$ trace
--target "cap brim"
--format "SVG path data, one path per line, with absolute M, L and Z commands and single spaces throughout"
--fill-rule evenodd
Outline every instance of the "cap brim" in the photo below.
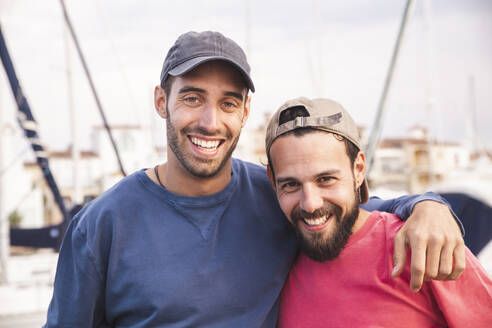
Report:
M 175 76 L 179 76 L 186 73 L 190 71 L 196 67 L 206 62 L 214 60 L 222 60 L 230 63 L 234 65 L 241 73 L 247 83 L 248 88 L 253 92 L 255 91 L 254 85 L 248 73 L 237 63 L 227 58 L 219 56 L 203 56 L 199 57 L 195 57 L 175 67 L 168 72 L 169 75 Z

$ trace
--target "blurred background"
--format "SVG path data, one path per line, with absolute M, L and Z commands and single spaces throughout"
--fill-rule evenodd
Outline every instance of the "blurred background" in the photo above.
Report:
M 492 275 L 492 247 L 490 243 L 492 212 L 492 91 L 492 0 L 421 0 L 281 1 L 239 0 L 175 1 L 97 0 L 75 1 L 0 0 L 0 27 L 20 85 L 36 121 L 34 137 L 26 138 L 24 128 L 32 126 L 19 111 L 5 69 L 0 72 L 0 327 L 38 327 L 42 323 L 51 295 L 57 257 L 56 250 L 71 212 L 102 193 L 123 177 L 62 9 L 64 4 L 119 152 L 122 165 L 127 174 L 166 161 L 166 141 L 165 122 L 154 112 L 153 89 L 158 84 L 161 66 L 167 51 L 179 35 L 188 31 L 216 30 L 235 40 L 246 51 L 257 91 L 252 96 L 252 111 L 234 156 L 257 163 L 265 163 L 264 129 L 270 114 L 287 99 L 299 96 L 332 98 L 338 101 L 352 114 L 359 126 L 365 144 L 375 143 L 369 180 L 372 194 L 385 198 L 431 190 L 442 193 L 453 205 L 456 213 L 465 220 L 466 243 Z M 64 210 L 39 165 L 48 161 Z M 24 247 L 34 238 L 52 238 L 42 247 Z M 20 233 L 9 240 L 11 228 Z M 33 138 L 38 146 L 31 150 Z

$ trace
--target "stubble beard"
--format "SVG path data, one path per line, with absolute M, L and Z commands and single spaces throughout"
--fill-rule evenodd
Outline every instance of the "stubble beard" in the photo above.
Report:
M 231 145 L 222 159 L 212 159 L 194 158 L 190 155 L 185 155 L 179 145 L 178 134 L 171 122 L 169 112 L 166 107 L 167 114 L 166 127 L 167 142 L 171 150 L 184 168 L 192 175 L 198 178 L 208 178 L 216 176 L 224 167 L 227 163 L 236 147 L 239 139 L 240 133 L 238 133 L 237 137 L 233 139 Z M 218 134 L 212 134 L 206 130 L 199 128 L 191 129 L 193 128 L 183 128 L 180 132 L 184 140 L 187 140 L 187 134 L 193 132 L 201 134 L 205 136 L 215 136 Z M 232 135 L 227 131 L 225 134 L 225 142 L 232 139 Z
M 359 208 L 360 202 L 355 197 L 356 191 L 354 191 L 354 204 L 345 215 L 341 218 L 342 209 L 337 205 L 330 203 L 312 213 L 308 213 L 298 208 L 294 209 L 291 215 L 300 246 L 301 251 L 306 254 L 309 258 L 319 262 L 331 261 L 338 257 L 348 241 L 349 238 L 352 234 L 352 229 L 359 215 Z M 311 235 L 305 235 L 301 230 L 299 226 L 302 222 L 303 218 L 320 217 L 328 214 L 332 212 L 335 217 L 330 220 L 335 220 L 336 225 L 330 235 L 325 237 L 325 231 L 309 233 Z

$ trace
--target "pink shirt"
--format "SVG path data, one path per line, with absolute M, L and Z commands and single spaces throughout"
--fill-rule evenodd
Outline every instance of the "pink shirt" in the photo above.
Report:
M 410 275 L 409 262 L 402 274 L 397 278 L 391 278 L 393 247 L 393 239 L 403 223 L 395 215 L 382 212 L 373 212 L 362 227 L 351 236 L 346 246 L 335 260 L 322 263 L 311 260 L 307 256 L 300 254 L 291 270 L 281 295 L 278 327 L 407 327 L 437 327 L 441 326 L 460 327 L 492 327 L 492 282 L 471 252 L 466 248 L 466 269 L 458 281 L 426 281 L 419 293 L 413 293 L 409 287 Z

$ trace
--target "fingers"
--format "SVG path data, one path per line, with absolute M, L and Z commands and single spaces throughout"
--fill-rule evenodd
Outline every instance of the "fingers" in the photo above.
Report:
M 434 279 L 438 276 L 440 269 L 440 264 L 441 254 L 443 243 L 438 237 L 434 237 L 428 240 L 426 251 L 426 263 L 424 279 L 426 281 Z M 451 262 L 452 260 L 452 251 L 451 253 Z
M 439 269 L 439 273 L 437 275 L 435 279 L 440 280 L 448 280 L 453 270 L 453 260 L 455 248 L 455 245 L 445 244 L 441 252 Z
M 453 241 L 446 241 L 442 248 L 440 260 L 439 272 L 436 277 L 431 277 L 432 279 L 441 280 L 454 280 L 458 279 L 463 272 L 465 268 L 465 247 L 461 236 Z
M 460 275 L 464 272 L 465 268 L 465 247 L 464 243 L 460 243 L 454 250 L 454 266 L 453 270 L 449 276 L 448 276 L 447 280 L 454 280 L 458 279 Z
M 420 238 L 415 238 L 410 240 L 411 252 L 411 275 L 410 286 L 411 290 L 415 292 L 419 291 L 423 283 L 425 271 L 426 259 L 426 243 L 424 239 Z
M 407 253 L 406 241 L 404 235 L 399 232 L 394 239 L 394 243 L 393 264 L 392 277 L 397 277 L 402 273 L 406 263 Z
M 432 279 L 437 280 L 456 280 L 463 272 L 465 268 L 465 247 L 461 237 L 457 240 L 441 240 L 435 236 L 427 240 L 424 238 L 416 238 L 413 246 L 412 244 L 411 275 L 411 279 L 410 286 L 413 291 L 417 291 L 421 288 L 422 282 L 420 277 L 423 271 L 423 280 L 427 281 Z M 426 258 L 422 255 L 425 248 Z M 425 262 L 425 267 L 420 266 L 422 262 Z
M 411 248 L 410 285 L 411 291 L 418 291 L 422 286 L 424 280 L 436 279 L 441 280 L 455 280 L 462 274 L 465 268 L 465 245 L 459 227 L 447 206 L 430 201 L 424 201 L 415 205 L 413 212 L 396 236 L 394 242 L 393 277 L 400 275 L 404 268 L 407 257 L 407 247 Z

